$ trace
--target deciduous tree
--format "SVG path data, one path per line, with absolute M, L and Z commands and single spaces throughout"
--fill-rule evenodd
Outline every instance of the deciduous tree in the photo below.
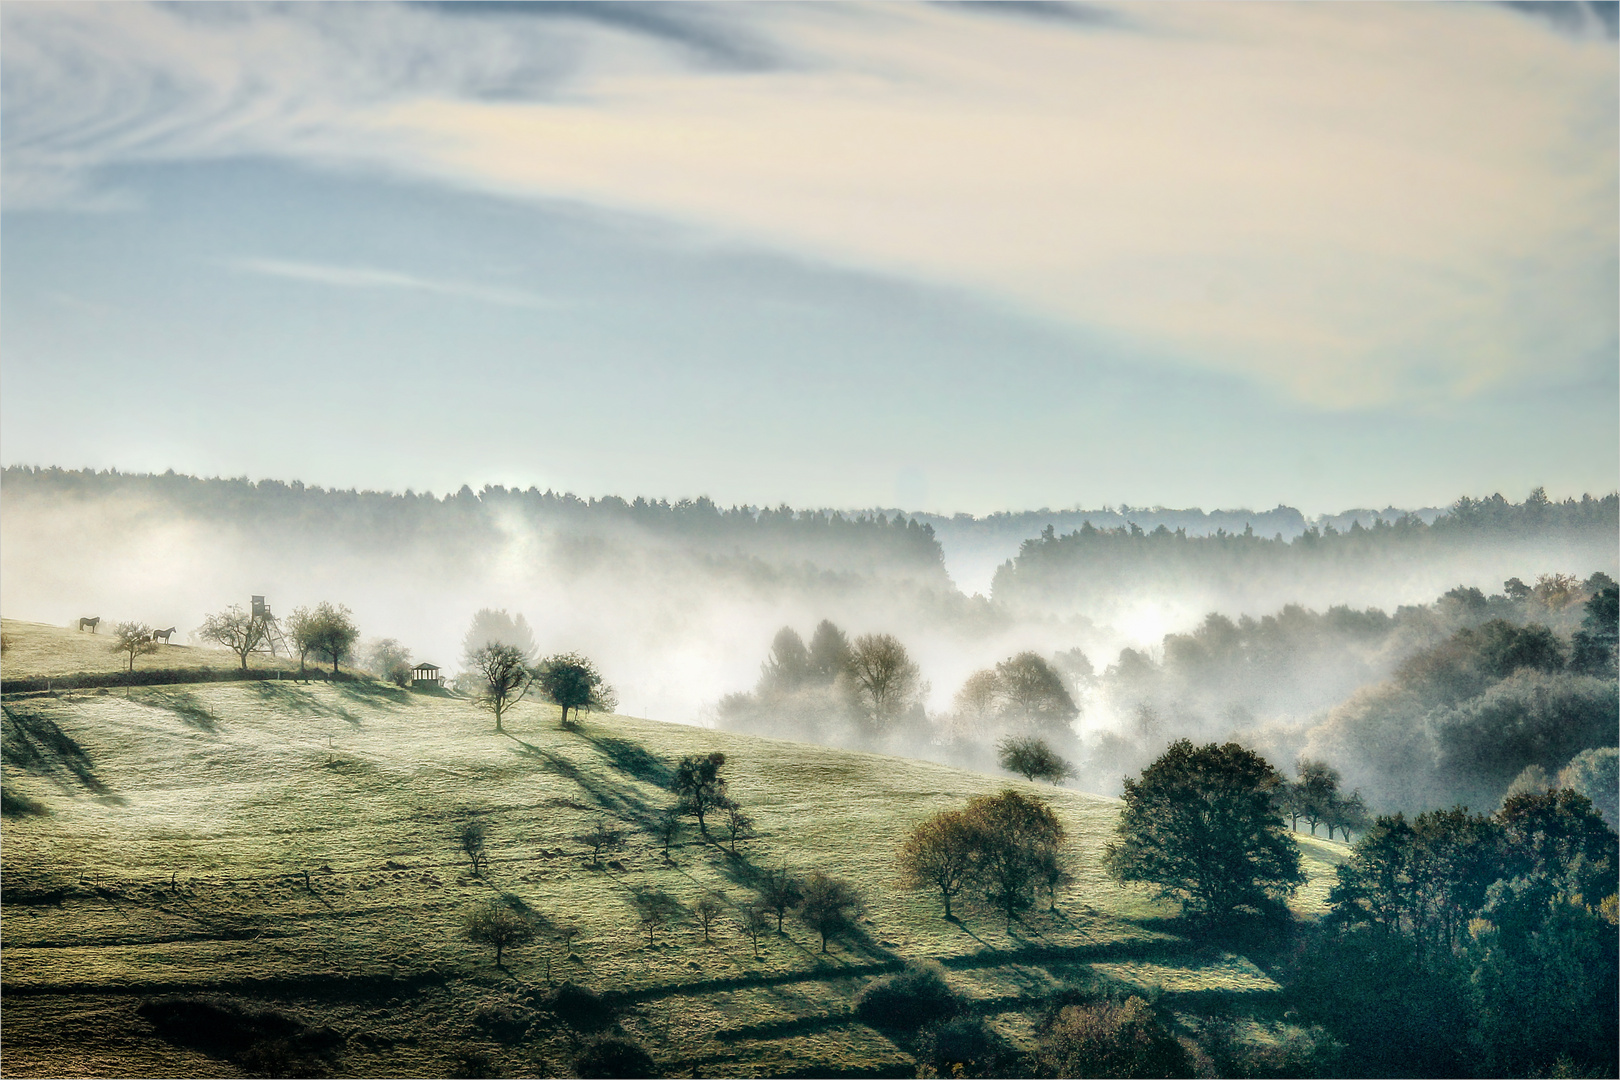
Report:
M 899 859 L 902 880 L 906 887 L 914 889 L 939 889 L 943 904 L 943 918 L 953 920 L 951 901 L 972 881 L 977 835 L 965 815 L 959 811 L 945 811 L 927 819 L 913 828 L 902 844 Z
M 702 832 L 706 838 L 706 815 L 718 809 L 723 809 L 731 803 L 727 795 L 727 781 L 719 774 L 726 762 L 726 756 L 718 751 L 705 755 L 689 755 L 682 758 L 670 783 L 670 788 L 679 799 L 682 812 L 697 818 Z
M 1305 879 L 1299 868 L 1299 848 L 1284 828 L 1272 801 L 1272 791 L 1282 778 L 1263 758 L 1235 743 L 1197 747 L 1185 739 L 1173 743 L 1138 779 L 1125 779 L 1124 806 L 1117 828 L 1117 837 L 1105 850 L 1104 867 L 1117 881 L 1153 884 L 1163 896 L 1180 899 L 1191 914 L 1210 923 L 1226 920 L 1242 909 L 1274 913 Z
M 881 730 L 901 714 L 916 696 L 921 687 L 921 669 L 910 658 L 904 646 L 889 633 L 858 636 L 851 653 L 849 668 L 858 697 L 873 729 Z
M 613 688 L 607 684 L 593 662 L 578 653 L 567 653 L 546 657 L 536 668 L 534 676 L 542 696 L 561 708 L 561 724 L 567 727 L 569 711 L 589 710 L 611 712 L 617 703 Z
M 1003 769 L 1022 775 L 1028 780 L 1042 779 L 1056 785 L 1077 775 L 1073 766 L 1054 751 L 1044 740 L 1033 737 L 1008 737 L 997 745 L 999 763 Z
M 1009 930 L 1016 914 L 1030 906 L 1049 857 L 1065 840 L 1065 832 L 1048 805 L 1043 801 L 1009 789 L 996 796 L 981 796 L 970 800 L 965 817 L 975 836 L 974 876 L 986 889 L 986 899 L 1004 914 Z
M 134 660 L 137 655 L 149 654 L 155 651 L 157 646 L 153 640 L 151 627 L 146 624 L 137 622 L 120 622 L 114 628 L 114 639 L 112 651 L 126 655 L 128 662 L 127 673 L 132 677 Z
M 465 917 L 463 927 L 465 936 L 470 940 L 494 948 L 496 968 L 502 967 L 503 954 L 506 949 L 520 946 L 533 940 L 535 933 L 531 921 L 504 899 L 478 903 Z
M 332 662 L 334 679 L 338 676 L 340 661 L 348 658 L 359 635 L 359 631 L 347 607 L 322 601 L 312 613 L 313 623 L 310 649 L 318 656 L 323 656 Z
M 798 916 L 810 929 L 821 936 L 821 952 L 827 953 L 828 938 L 852 927 L 864 907 L 861 896 L 849 882 L 817 871 L 805 882 L 797 909 Z
M 256 619 L 239 605 L 232 605 L 224 611 L 207 616 L 197 633 L 202 640 L 221 645 L 239 656 L 242 670 L 247 670 L 247 657 L 264 644 L 266 630 L 263 622 Z
M 526 696 L 533 679 L 519 649 L 511 645 L 485 645 L 475 651 L 471 658 L 476 676 L 475 703 L 493 714 L 496 722 L 496 732 L 503 732 L 503 716 Z

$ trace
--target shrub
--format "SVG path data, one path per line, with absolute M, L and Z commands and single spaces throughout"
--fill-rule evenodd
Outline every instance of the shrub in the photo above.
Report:
M 1039 1040 L 1034 1062 L 1036 1075 L 1134 1078 L 1188 1076 L 1191 1064 L 1185 1051 L 1142 998 L 1131 996 L 1122 1003 L 1108 1001 L 1064 1006 L 1047 1024 Z
M 607 1037 L 588 1044 L 576 1058 L 574 1063 L 576 1075 L 581 1078 L 655 1077 L 659 1075 L 654 1060 L 641 1046 L 625 1038 Z
M 325 1076 L 332 1071 L 332 1059 L 343 1044 L 343 1035 L 327 1027 L 310 1027 L 296 1018 L 275 1009 L 251 1005 L 218 995 L 170 996 L 145 1000 L 136 1011 L 153 1024 L 162 1038 L 228 1060 L 250 1074 L 289 1077 Z
M 929 1025 L 919 1034 L 916 1056 L 920 1066 L 919 1075 L 931 1074 L 940 1077 L 966 1076 L 977 1077 L 1020 1075 L 1012 1058 L 1013 1053 L 1004 1040 L 988 1027 L 981 1017 L 960 1016 Z
M 856 1014 L 864 1022 L 876 1027 L 917 1029 L 925 1024 L 952 1017 L 960 1011 L 960 999 L 947 983 L 944 970 L 936 961 L 909 962 L 903 971 L 876 980 L 863 989 L 856 999 Z
M 612 1021 L 616 1010 L 610 1001 L 589 988 L 570 982 L 563 982 L 544 999 L 544 1007 L 564 1022 L 576 1028 L 585 1028 L 601 1026 Z

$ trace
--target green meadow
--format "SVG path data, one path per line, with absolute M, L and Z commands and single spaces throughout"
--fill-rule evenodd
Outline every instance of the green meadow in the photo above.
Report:
M 1282 1032 L 1278 986 L 1256 962 L 1182 936 L 1174 909 L 1106 879 L 1099 863 L 1120 807 L 1114 799 L 910 760 L 597 713 L 565 730 L 554 708 L 525 701 L 507 716 L 504 735 L 467 699 L 362 681 L 304 684 L 289 680 L 88 690 L 4 697 L 3 991 L 5 1076 L 242 1076 L 242 1064 L 156 1029 L 137 1009 L 162 995 L 221 995 L 331 1030 L 330 1072 L 366 1076 L 566 1074 L 582 1042 L 606 1031 L 632 1037 L 671 1075 L 915 1076 L 914 1048 L 853 1018 L 859 989 L 912 959 L 940 960 L 953 986 L 1014 1046 L 1028 1046 L 1041 1005 L 1072 984 L 1110 984 L 1164 997 L 1189 1032 L 1210 1011 L 1235 1019 L 1240 1037 L 1263 1041 Z M 893 857 L 907 829 L 929 815 L 1011 786 L 1047 798 L 1069 833 L 1072 881 L 1010 928 L 987 908 L 961 904 L 961 921 L 945 922 L 937 896 L 900 888 Z M 867 901 L 861 922 L 822 953 L 818 936 L 792 918 L 761 938 L 759 957 L 731 916 L 769 868 L 847 877 Z M 667 856 L 652 826 L 673 799 L 665 785 L 681 755 L 724 751 L 731 794 L 754 819 L 757 834 L 730 852 L 712 821 L 707 841 L 689 821 Z M 546 930 L 495 968 L 492 950 L 464 940 L 461 919 L 477 901 L 511 896 Z M 649 935 L 636 921 L 633 895 L 661 889 L 688 906 L 712 889 L 729 905 L 708 942 L 690 918 Z M 1300 837 L 1310 881 L 1294 901 L 1301 914 L 1319 910 L 1343 845 Z M 548 991 L 566 981 L 606 994 L 616 1011 L 589 1022 L 548 1012 Z M 8 621 L 7 676 L 16 654 L 40 671 L 43 632 Z M 596 864 L 578 836 L 600 822 L 621 826 L 628 843 Z M 489 867 L 475 876 L 456 835 L 474 817 L 487 826 Z

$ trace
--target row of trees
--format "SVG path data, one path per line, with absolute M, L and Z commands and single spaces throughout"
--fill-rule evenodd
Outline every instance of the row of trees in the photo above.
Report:
M 302 674 L 308 658 L 313 655 L 332 664 L 334 677 L 338 674 L 340 662 L 349 658 L 359 637 L 359 631 L 348 608 L 323 601 L 313 608 L 299 607 L 279 622 L 292 649 L 298 653 Z M 243 670 L 247 670 L 248 657 L 269 647 L 269 626 L 265 620 L 255 616 L 238 605 L 233 605 L 222 611 L 207 616 L 196 634 L 201 640 L 222 646 L 238 656 Z

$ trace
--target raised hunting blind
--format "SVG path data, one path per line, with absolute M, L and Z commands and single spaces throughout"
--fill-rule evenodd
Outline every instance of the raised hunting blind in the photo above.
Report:
M 252 595 L 251 600 L 251 618 L 262 626 L 263 630 L 261 637 L 262 647 L 254 651 L 269 651 L 272 656 L 279 656 L 281 651 L 291 656 L 291 650 L 283 636 L 268 604 L 263 595 Z

